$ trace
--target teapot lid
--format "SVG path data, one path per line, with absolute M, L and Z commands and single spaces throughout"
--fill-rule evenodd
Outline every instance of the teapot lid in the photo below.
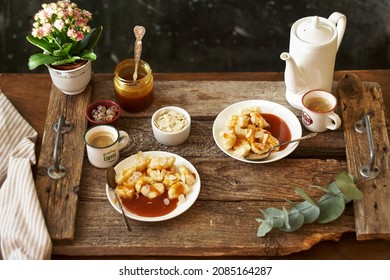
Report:
M 332 28 L 327 25 L 323 22 L 321 22 L 319 16 L 309 17 L 309 20 L 302 21 L 297 28 L 296 33 L 297 37 L 302 40 L 308 43 L 313 44 L 322 44 L 327 42 L 332 39 L 333 33 Z

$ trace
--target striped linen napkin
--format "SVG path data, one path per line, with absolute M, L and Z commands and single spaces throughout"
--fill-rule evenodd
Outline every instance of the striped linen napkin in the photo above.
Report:
M 46 226 L 38 198 L 32 173 L 31 166 L 36 163 L 35 150 L 35 143 L 37 139 L 37 133 L 25 120 L 17 111 L 4 94 L 0 90 L 0 207 L 0 253 L 4 259 L 14 259 L 18 260 L 29 259 L 38 260 L 51 258 L 52 243 L 48 232 Z

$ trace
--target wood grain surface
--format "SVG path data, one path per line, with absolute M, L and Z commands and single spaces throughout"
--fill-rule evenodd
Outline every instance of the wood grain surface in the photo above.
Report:
M 53 241 L 70 241 L 74 238 L 78 199 L 77 193 L 79 189 L 83 163 L 85 146 L 83 138 L 84 133 L 87 126 L 87 122 L 84 115 L 91 98 L 93 85 L 89 84 L 83 93 L 74 96 L 66 95 L 53 85 L 51 89 L 47 115 L 41 149 L 41 151 L 37 165 L 37 176 L 35 181 L 38 195 L 49 233 Z M 62 140 L 58 149 L 58 163 L 65 167 L 67 171 L 65 177 L 55 180 L 49 177 L 47 173 L 48 168 L 54 164 L 54 146 L 56 139 L 56 132 L 53 127 L 58 121 L 61 115 L 65 117 L 65 120 L 72 124 L 73 128 L 69 133 L 62 134 Z
M 386 126 L 385 107 L 382 94 L 381 89 L 371 84 L 363 84 L 357 76 L 352 74 L 347 74 L 338 82 L 338 92 L 340 96 L 340 105 L 342 109 L 344 126 L 344 133 L 346 141 L 346 153 L 349 172 L 357 177 L 357 181 L 365 182 L 358 185 L 364 194 L 364 199 L 355 202 L 355 223 L 356 233 L 358 240 L 381 238 L 390 239 L 390 190 L 389 186 L 390 178 L 390 157 L 388 132 Z M 371 167 L 370 160 L 369 142 L 367 136 L 367 132 L 358 134 L 355 130 L 355 123 L 363 118 L 366 114 L 370 114 L 370 123 L 373 141 L 373 164 L 372 169 L 379 168 L 378 177 L 371 179 L 361 175 L 361 171 L 364 165 L 368 171 Z

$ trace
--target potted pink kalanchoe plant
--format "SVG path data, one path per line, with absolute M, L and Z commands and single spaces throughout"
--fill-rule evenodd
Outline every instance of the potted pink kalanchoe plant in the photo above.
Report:
M 76 94 L 82 92 L 90 81 L 91 75 L 91 62 L 97 59 L 96 55 L 93 51 L 94 46 L 96 45 L 102 33 L 103 28 L 102 26 L 92 29 L 88 24 L 92 19 L 92 15 L 89 11 L 81 9 L 74 3 L 72 3 L 68 0 L 63 0 L 56 3 L 43 4 L 42 9 L 35 13 L 32 33 L 26 37 L 29 42 L 43 50 L 43 52 L 34 54 L 30 56 L 28 64 L 30 71 L 41 65 L 47 65 L 54 84 L 65 93 L 72 94 Z M 83 75 L 83 85 L 79 85 L 74 81 L 68 78 Z M 79 73 L 70 72 L 69 68 L 79 70 Z M 63 88 L 60 84 L 61 81 L 67 84 Z M 64 72 L 59 71 L 64 69 Z

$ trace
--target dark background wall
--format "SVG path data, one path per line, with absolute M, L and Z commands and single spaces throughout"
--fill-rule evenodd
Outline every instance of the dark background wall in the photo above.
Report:
M 117 62 L 133 56 L 134 35 L 132 30 L 135 25 L 144 25 L 147 31 L 143 41 L 143 59 L 147 61 L 155 72 L 204 72 L 257 71 L 284 71 L 284 64 L 279 58 L 280 52 L 288 50 L 290 28 L 295 21 L 303 17 L 316 15 L 328 18 L 332 12 L 337 11 L 347 15 L 347 29 L 336 59 L 336 70 L 359 69 L 383 69 L 390 68 L 390 0 L 298 0 L 292 1 L 282 0 L 152 0 L 75 0 L 78 6 L 93 13 L 93 20 L 90 25 L 94 27 L 100 24 L 104 26 L 104 33 L 95 50 L 99 59 L 92 65 L 95 72 L 112 73 Z M 40 50 L 26 42 L 25 36 L 31 32 L 34 14 L 40 9 L 42 3 L 48 3 L 53 1 L 22 0 L 0 0 L 0 72 L 29 72 L 27 65 L 28 56 Z M 34 71 L 34 73 L 47 72 L 44 66 Z

